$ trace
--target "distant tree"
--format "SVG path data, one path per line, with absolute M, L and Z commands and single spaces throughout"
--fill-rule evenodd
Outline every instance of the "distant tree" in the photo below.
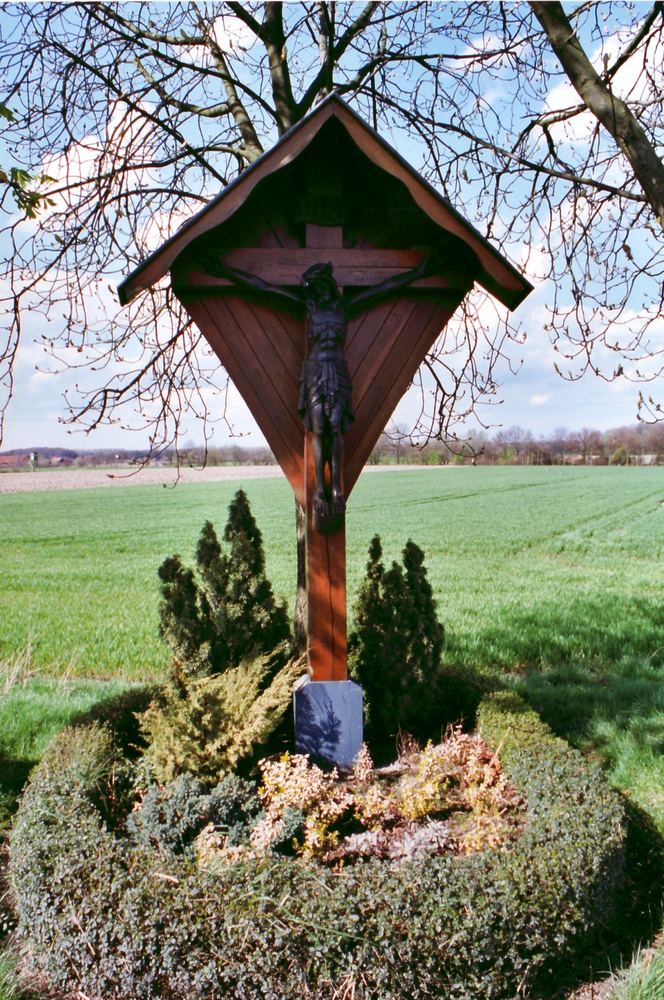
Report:
M 570 433 L 568 429 L 563 427 L 559 427 L 554 429 L 548 438 L 553 463 L 565 464 L 566 457 L 570 450 Z
M 516 465 L 528 460 L 533 442 L 533 437 L 531 433 L 518 426 L 512 426 L 506 429 L 497 432 L 494 440 L 497 447 L 502 450 L 502 456 L 505 461 L 515 460 Z
M 384 434 L 385 444 L 388 456 L 397 464 L 405 460 L 411 443 L 410 429 L 403 423 L 388 425 Z
M 629 453 L 627 447 L 623 442 L 612 452 L 608 462 L 612 465 L 619 465 L 623 466 L 629 463 Z
M 578 444 L 583 458 L 584 464 L 593 464 L 595 460 L 599 460 L 602 455 L 602 437 L 599 431 L 588 428 L 583 428 L 577 433 Z
M 658 423 L 644 426 L 644 436 L 648 453 L 655 455 L 657 460 L 661 461 L 664 456 L 664 425 Z
M 387 434 L 383 432 L 378 439 L 371 452 L 368 462 L 368 464 L 379 464 L 386 461 L 391 452 L 392 446 L 391 440 Z

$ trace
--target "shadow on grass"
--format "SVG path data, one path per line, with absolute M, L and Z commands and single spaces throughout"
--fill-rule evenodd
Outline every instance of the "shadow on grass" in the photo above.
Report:
M 625 597 L 619 594 L 607 593 L 601 597 L 567 596 L 561 591 L 561 599 L 524 609 L 518 605 L 505 604 L 487 626 L 474 629 L 471 634 L 449 635 L 445 657 L 448 661 L 460 664 L 469 663 L 480 669 L 523 669 L 556 667 L 580 661 L 614 665 L 625 659 L 651 659 L 653 663 L 664 664 L 664 618 L 661 605 L 654 597 Z
M 578 982 L 603 979 L 609 971 L 629 962 L 637 947 L 651 942 L 661 929 L 664 912 L 662 889 L 664 882 L 664 688 L 664 672 L 647 660 L 624 660 L 603 671 L 578 664 L 506 679 L 507 685 L 519 691 L 557 735 L 606 764 L 610 782 L 632 793 L 623 799 L 626 816 L 626 878 L 612 921 L 602 928 L 589 946 L 579 951 L 555 980 L 539 984 L 539 997 L 561 997 Z
M 625 804 L 626 832 L 625 882 L 615 904 L 614 916 L 562 963 L 553 970 L 549 970 L 534 983 L 530 994 L 531 1000 L 563 1000 L 582 984 L 597 984 L 618 968 L 629 965 L 634 955 L 641 946 L 651 943 L 660 933 L 664 912 L 662 902 L 662 880 L 664 876 L 664 840 L 647 813 L 627 800 Z
M 647 660 L 626 659 L 602 669 L 579 664 L 531 673 L 511 680 L 511 684 L 536 710 L 547 724 L 559 735 L 578 748 L 592 751 L 608 764 L 612 781 L 619 787 L 631 791 L 632 798 L 643 806 L 664 835 L 664 669 Z
M 88 709 L 73 716 L 69 724 L 74 727 L 89 725 L 93 723 L 110 724 L 125 755 L 132 759 L 139 755 L 145 744 L 141 736 L 138 716 L 145 711 L 159 689 L 156 685 L 147 685 L 129 689 L 121 693 L 99 701 Z
M 0 836 L 8 827 L 16 807 L 18 798 L 36 761 L 28 760 L 15 760 L 8 757 L 0 751 Z
M 16 713 L 26 706 L 26 727 L 18 734 L 17 743 L 29 751 L 20 757 L 10 741 L 0 748 L 0 832 L 7 829 L 17 806 L 19 796 L 40 756 L 40 751 L 63 727 L 85 725 L 93 722 L 110 723 L 116 732 L 123 750 L 130 756 L 140 747 L 140 732 L 135 714 L 144 710 L 155 693 L 155 686 L 136 687 L 104 697 L 85 708 L 72 709 L 69 703 L 71 699 L 67 693 L 54 692 L 49 702 L 48 693 L 38 688 L 33 699 L 28 685 L 20 690 L 15 709 Z

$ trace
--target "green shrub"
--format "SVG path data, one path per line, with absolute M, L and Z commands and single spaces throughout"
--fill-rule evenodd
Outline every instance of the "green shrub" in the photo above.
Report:
M 262 537 L 251 512 L 246 494 L 240 488 L 231 502 L 224 537 L 229 549 L 224 553 L 211 523 L 205 522 L 197 547 L 196 561 L 200 579 L 198 584 L 193 571 L 184 567 L 178 554 L 167 558 L 159 569 L 163 598 L 160 608 L 160 634 L 175 652 L 176 680 L 220 673 L 244 659 L 273 649 L 280 643 L 291 638 L 286 606 L 276 603 L 270 582 L 266 577 Z
M 352 675 L 362 687 L 365 701 L 366 719 L 366 740 L 378 760 L 393 756 L 396 736 L 402 730 L 421 740 L 441 735 L 434 732 L 438 719 L 436 710 L 440 677 L 444 630 L 437 618 L 432 589 L 427 577 L 423 551 L 409 540 L 402 552 L 403 567 L 395 561 L 387 572 L 383 565 L 380 538 L 376 534 L 370 545 L 367 575 L 360 588 L 354 614 L 357 629 L 349 636 L 349 657 Z
M 183 774 L 188 773 L 212 783 L 224 773 L 242 766 L 246 769 L 281 729 L 292 708 L 292 685 L 307 669 L 303 658 L 287 660 L 287 649 L 282 647 L 272 653 L 246 660 L 218 675 L 187 680 L 186 685 L 167 684 L 158 694 L 141 718 L 141 732 L 146 743 L 145 758 L 158 782 L 166 783 Z
M 165 559 L 157 571 L 161 581 L 162 602 L 160 606 L 160 634 L 170 647 L 182 672 L 191 676 L 205 675 L 210 672 L 209 643 L 200 609 L 202 597 L 192 571 L 184 567 L 179 554 Z
M 612 465 L 626 466 L 629 462 L 629 453 L 626 445 L 623 443 L 618 445 L 609 458 L 609 464 Z
M 165 786 L 153 784 L 147 790 L 138 809 L 133 810 L 127 820 L 127 829 L 135 840 L 173 854 L 183 854 L 189 849 L 202 829 L 211 822 L 216 829 L 223 829 L 227 843 L 234 846 L 246 839 L 251 824 L 259 810 L 260 806 L 254 785 L 233 774 L 226 775 L 209 793 L 201 781 L 188 774 L 184 774 Z
M 55 741 L 36 770 L 19 809 L 11 840 L 11 876 L 22 933 L 38 966 L 58 988 L 101 998 L 177 998 L 289 1000 L 298 997 L 326 1000 L 345 994 L 360 1000 L 445 997 L 451 1000 L 507 1000 L 518 991 L 524 997 L 534 976 L 567 959 L 571 948 L 607 915 L 622 872 L 623 845 L 622 812 L 618 798 L 605 787 L 601 774 L 550 732 L 533 713 L 510 695 L 486 698 L 479 710 L 481 732 L 491 747 L 500 749 L 505 768 L 529 802 L 529 821 L 513 852 L 485 852 L 458 858 L 443 856 L 393 865 L 370 861 L 337 871 L 275 855 L 240 862 L 209 872 L 197 870 L 187 857 L 165 856 L 125 837 L 120 823 L 114 833 L 99 808 L 99 797 L 110 794 L 117 761 L 106 730 L 68 730 Z

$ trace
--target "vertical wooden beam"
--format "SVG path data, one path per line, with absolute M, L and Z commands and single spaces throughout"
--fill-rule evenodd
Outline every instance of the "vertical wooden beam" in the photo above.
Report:
M 347 680 L 347 660 L 345 519 L 338 530 L 326 534 L 314 528 L 312 502 L 314 487 L 313 458 L 311 448 L 311 433 L 305 435 L 305 489 L 307 530 L 306 535 L 307 615 L 307 646 L 310 677 L 314 681 Z M 306 227 L 306 246 L 321 249 L 321 263 L 325 263 L 325 249 L 343 247 L 343 230 L 341 226 L 324 226 L 308 223 Z
M 306 246 L 309 248 L 332 249 L 339 249 L 343 248 L 343 228 L 340 226 L 326 226 L 310 223 L 306 223 Z M 320 263 L 326 263 L 322 259 Z
M 305 446 L 306 503 L 307 529 L 306 537 L 307 581 L 307 646 L 310 677 L 315 681 L 345 680 L 347 676 L 346 583 L 345 521 L 339 530 L 326 534 L 314 528 L 311 498 L 314 490 L 313 461 L 311 451 L 311 434 L 307 432 Z

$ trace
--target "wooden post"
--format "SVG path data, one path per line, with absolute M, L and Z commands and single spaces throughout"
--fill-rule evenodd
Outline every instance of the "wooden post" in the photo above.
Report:
M 333 532 L 324 533 L 314 527 L 311 501 L 314 489 L 314 474 L 311 444 L 311 433 L 305 435 L 305 492 L 307 527 L 306 547 L 307 555 L 307 606 L 308 612 L 307 643 L 310 678 L 315 681 L 347 680 L 347 670 L 345 518 L 340 517 L 340 527 Z M 325 263 L 325 250 L 343 248 L 343 227 L 306 224 L 306 247 L 321 250 L 320 262 Z
M 307 432 L 305 446 L 306 502 L 307 643 L 310 678 L 315 681 L 345 680 L 347 675 L 346 586 L 345 518 L 341 519 L 341 528 L 331 533 L 324 533 L 313 526 L 312 500 L 314 485 L 313 461 L 311 451 L 311 434 Z

